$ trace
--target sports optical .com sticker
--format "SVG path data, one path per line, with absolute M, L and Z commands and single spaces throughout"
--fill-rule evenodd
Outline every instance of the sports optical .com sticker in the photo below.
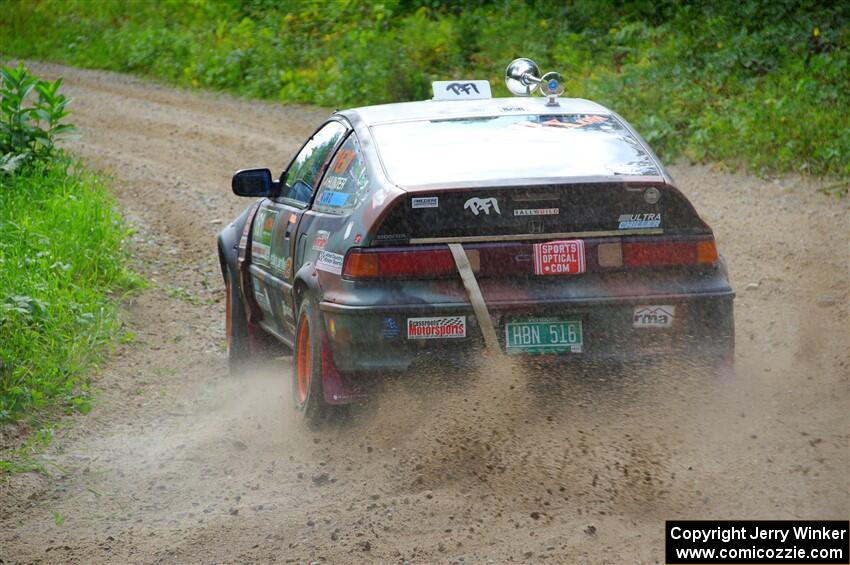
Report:
M 534 266 L 536 275 L 560 275 L 584 273 L 586 268 L 585 261 L 585 248 L 583 240 L 564 240 L 534 244 Z
M 412 202 L 412 209 L 429 208 L 439 208 L 439 201 L 438 197 L 421 197 L 419 198 L 413 198 L 411 202 Z
M 320 252 L 316 267 L 317 269 L 338 275 L 341 275 L 343 263 L 343 256 L 341 255 L 323 250 Z
M 633 319 L 633 327 L 638 328 L 667 328 L 671 327 L 674 320 L 675 312 L 675 306 L 669 305 L 661 305 L 657 306 L 642 306 L 634 308 Z
M 661 224 L 661 213 L 647 213 L 645 214 L 623 214 L 619 216 L 618 223 L 619 221 L 618 229 L 637 229 L 658 228 Z
M 445 317 L 407 318 L 407 335 L 408 339 L 466 338 L 466 320 L 464 316 L 457 316 L 453 317 Z

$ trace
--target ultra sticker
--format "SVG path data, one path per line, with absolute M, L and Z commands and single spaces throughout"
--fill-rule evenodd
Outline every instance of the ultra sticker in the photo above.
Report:
M 413 198 L 411 202 L 412 202 L 412 209 L 423 208 L 438 208 L 439 204 L 438 197 L 422 197 L 418 198 Z
M 466 338 L 466 321 L 465 316 L 456 316 L 454 317 L 445 317 L 407 318 L 407 339 Z
M 656 228 L 660 227 L 661 221 L 661 213 L 647 213 L 645 214 L 624 214 L 619 216 L 619 224 L 618 229 L 635 229 Z
M 316 265 L 317 269 L 325 271 L 337 275 L 341 275 L 343 263 L 343 256 L 338 254 L 322 250 L 319 254 L 319 257 Z
M 321 194 L 319 201 L 320 204 L 332 207 L 343 207 L 346 203 L 350 195 L 351 194 L 339 192 L 327 191 Z
M 633 315 L 633 327 L 638 328 L 667 328 L 671 327 L 674 320 L 675 312 L 675 306 L 671 305 L 662 305 L 658 306 L 647 306 L 635 307 Z
M 497 199 L 495 197 L 487 198 L 481 198 L 475 197 L 467 200 L 464 204 L 464 209 L 470 210 L 477 217 L 482 211 L 486 215 L 490 215 L 491 208 L 497 214 L 501 215 Z
M 559 208 L 539 208 L 535 209 L 514 209 L 513 214 L 515 216 L 534 216 L 555 215 L 559 215 Z
M 328 241 L 330 235 L 328 231 L 324 230 L 318 230 L 314 239 L 312 247 L 313 250 L 320 251 L 324 249 Z

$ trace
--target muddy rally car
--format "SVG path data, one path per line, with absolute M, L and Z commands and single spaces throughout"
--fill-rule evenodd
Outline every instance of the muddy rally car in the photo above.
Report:
M 218 248 L 226 292 L 227 351 L 231 369 L 237 371 L 276 343 L 292 351 L 292 394 L 298 409 L 308 418 L 359 398 L 361 380 L 447 359 L 465 359 L 489 349 L 492 355 L 542 356 L 564 365 L 587 359 L 663 359 L 680 355 L 710 366 L 731 364 L 734 349 L 733 292 L 713 234 L 643 140 L 621 116 L 592 101 L 560 97 L 564 88 L 557 72 L 541 76 L 534 62 L 520 58 L 507 68 L 506 85 L 517 97 L 492 99 L 487 81 L 435 81 L 433 100 L 382 105 L 335 112 L 313 134 L 277 179 L 266 169 L 244 169 L 233 175 L 232 188 L 237 195 L 258 199 L 218 235 Z

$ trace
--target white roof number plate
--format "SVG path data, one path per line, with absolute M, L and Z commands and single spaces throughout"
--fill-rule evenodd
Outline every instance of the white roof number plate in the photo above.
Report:
M 467 100 L 488 99 L 492 98 L 490 83 L 486 80 L 457 80 L 455 81 L 434 81 L 432 85 L 434 96 L 433 100 Z

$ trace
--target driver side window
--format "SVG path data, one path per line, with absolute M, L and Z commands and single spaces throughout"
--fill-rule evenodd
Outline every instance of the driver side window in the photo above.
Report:
M 286 192 L 280 195 L 281 197 L 297 201 L 303 204 L 309 203 L 318 177 L 331 152 L 346 131 L 345 126 L 338 122 L 332 120 L 319 130 L 301 150 L 295 158 L 287 171 L 285 179 Z

